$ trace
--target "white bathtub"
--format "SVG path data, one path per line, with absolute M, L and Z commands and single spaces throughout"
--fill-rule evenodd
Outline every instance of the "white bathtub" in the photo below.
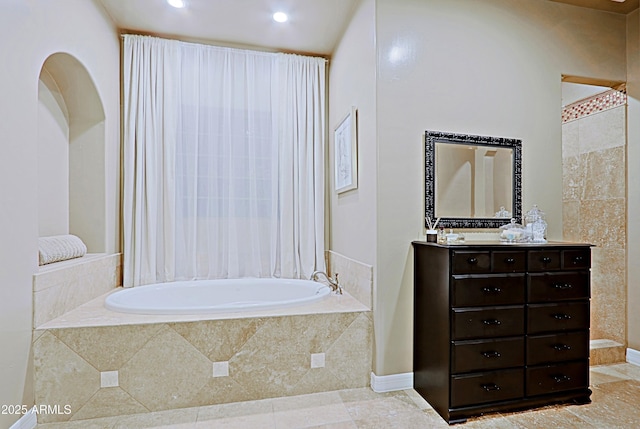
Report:
M 321 300 L 330 295 L 331 289 L 322 283 L 308 280 L 280 279 L 252 279 L 226 279 L 172 282 L 140 286 L 119 290 L 106 297 L 105 306 L 108 310 L 125 313 L 146 314 L 192 314 L 247 311 L 279 308 L 300 305 Z

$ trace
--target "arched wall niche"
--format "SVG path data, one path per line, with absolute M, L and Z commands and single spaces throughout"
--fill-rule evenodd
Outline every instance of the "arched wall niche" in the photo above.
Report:
M 38 200 L 39 236 L 67 234 L 77 235 L 84 241 L 90 253 L 103 253 L 106 249 L 105 146 L 105 115 L 103 105 L 92 79 L 84 66 L 74 57 L 65 53 L 55 53 L 47 58 L 42 67 L 38 84 Z

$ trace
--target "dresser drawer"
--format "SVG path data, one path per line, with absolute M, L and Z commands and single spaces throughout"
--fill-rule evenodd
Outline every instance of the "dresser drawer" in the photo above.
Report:
M 497 273 L 512 273 L 525 272 L 527 259 L 525 251 L 491 251 L 492 268 L 492 272 Z
M 531 272 L 552 271 L 561 269 L 562 265 L 561 250 L 532 250 L 528 252 L 528 271 Z
M 483 340 L 461 341 L 454 342 L 452 346 L 452 373 L 476 372 L 494 369 L 507 368 L 522 366 L 524 361 L 524 347 L 525 343 L 523 337 L 518 337 L 494 340 Z
M 588 271 L 577 272 L 557 273 L 537 273 L 528 275 L 528 291 L 527 293 L 529 302 L 545 302 L 567 300 L 572 300 L 590 297 L 590 284 Z
M 578 249 L 566 250 L 562 252 L 562 268 L 566 270 L 585 269 L 590 268 L 591 262 L 590 258 L 591 254 L 590 249 Z
M 488 251 L 452 251 L 452 274 L 463 274 L 486 273 L 491 272 L 491 253 Z
M 518 398 L 524 395 L 524 369 L 512 369 L 483 373 L 479 373 L 464 375 L 451 376 L 451 408 Z
M 474 339 L 523 335 L 524 331 L 524 306 L 506 306 L 504 307 L 474 308 L 459 308 L 453 309 L 453 313 L 452 334 L 453 340 Z
M 520 304 L 524 303 L 526 285 L 524 273 L 507 275 L 488 275 L 480 277 L 476 276 L 453 276 L 451 282 L 452 292 L 452 303 L 453 307 L 475 306 L 513 304 Z
M 531 336 L 527 338 L 526 359 L 527 365 L 534 365 L 573 360 L 582 359 L 589 355 L 589 331 L 581 331 L 576 332 L 548 335 Z
M 532 396 L 583 388 L 587 388 L 589 381 L 589 371 L 588 360 L 568 363 L 542 366 L 540 367 L 527 368 L 526 373 L 526 392 L 527 396 Z
M 571 330 L 583 330 L 589 328 L 589 301 L 580 301 L 555 304 L 531 304 L 527 306 L 527 331 L 529 334 Z

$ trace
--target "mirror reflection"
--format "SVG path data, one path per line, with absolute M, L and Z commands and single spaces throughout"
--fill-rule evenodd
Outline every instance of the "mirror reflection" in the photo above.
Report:
M 435 217 L 485 218 L 494 217 L 511 218 L 511 208 L 513 204 L 513 150 L 509 148 L 445 143 L 436 141 L 435 148 L 436 161 L 435 166 L 435 193 L 436 197 L 435 206 L 436 211 Z
M 425 218 L 434 219 L 440 218 L 439 225 L 448 228 L 497 228 L 508 223 L 512 217 L 521 219 L 521 140 L 509 138 L 459 134 L 436 131 L 425 131 Z

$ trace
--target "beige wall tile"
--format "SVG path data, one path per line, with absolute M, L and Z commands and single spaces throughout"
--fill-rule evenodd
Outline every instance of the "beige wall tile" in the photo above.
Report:
M 562 124 L 562 158 L 574 157 L 578 156 L 580 152 L 579 143 L 579 121 L 573 121 Z
M 37 327 L 95 298 L 112 290 L 121 284 L 121 254 L 94 256 L 87 259 L 80 259 L 72 261 L 64 261 L 62 268 L 50 269 L 38 273 L 33 276 L 33 325 Z
M 587 116 L 575 122 L 579 123 L 579 141 L 580 153 L 583 154 L 626 145 L 626 106 L 622 106 Z
M 590 365 L 602 365 L 607 364 L 620 363 L 625 362 L 626 347 L 622 346 L 618 346 L 614 347 L 610 347 L 598 349 L 590 349 Z
M 119 387 L 110 387 L 108 388 L 102 388 L 96 392 L 83 407 L 76 411 L 70 420 L 81 420 L 144 413 L 151 411 L 145 407 L 133 398 L 126 392 Z
M 40 422 L 57 422 L 69 420 L 100 388 L 100 373 L 63 343 L 50 333 L 46 332 L 39 337 L 34 344 L 34 359 L 35 403 L 39 404 L 54 405 L 58 404 L 62 406 L 67 405 L 71 406 L 71 414 L 39 414 L 38 418 Z
M 626 244 L 626 208 L 625 199 L 594 200 L 583 200 L 580 207 L 581 234 L 582 240 L 586 242 L 600 247 L 609 248 L 624 248 Z
M 256 390 L 248 391 L 230 375 L 227 377 L 218 377 L 210 378 L 206 384 L 194 395 L 193 404 L 201 406 L 208 406 L 212 404 L 224 404 L 236 402 L 254 400 L 261 397 L 256 394 Z
M 187 407 L 196 405 L 194 398 L 212 376 L 211 372 L 212 362 L 207 358 L 175 331 L 164 324 L 160 331 L 143 346 L 119 371 L 120 387 L 151 411 L 164 410 Z
M 87 361 L 100 371 L 110 371 L 119 369 L 153 337 L 161 330 L 163 325 L 157 324 L 131 325 L 100 327 L 55 329 L 51 331 L 54 335 Z
M 586 169 L 586 155 L 578 155 L 575 156 L 563 158 L 563 201 L 578 201 L 582 199 L 584 195 L 584 188 Z
M 586 169 L 584 173 L 584 190 L 583 195 L 585 199 L 596 200 L 622 199 L 626 197 L 625 193 L 626 191 L 625 146 L 618 147 L 599 151 L 594 151 L 587 154 Z
M 326 352 L 326 367 L 340 380 L 348 387 L 364 387 L 369 385 L 370 375 L 372 368 L 372 324 L 370 319 L 364 314 L 360 314 L 358 317 L 340 337 L 333 344 Z M 358 347 L 354 347 L 357 343 Z
M 581 230 L 580 205 L 581 205 L 580 201 L 575 200 L 571 201 L 563 201 L 563 239 L 569 241 L 578 242 L 582 241 Z
M 170 326 L 213 362 L 223 361 L 227 361 L 253 336 L 263 323 L 262 319 L 233 319 L 229 320 L 202 321 L 190 323 L 172 323 Z
M 368 308 L 372 308 L 373 269 L 372 266 L 346 257 L 333 251 L 329 251 L 329 274 L 333 276 L 337 273 L 339 274 L 339 280 L 344 289 L 357 299 Z
M 592 295 L 591 318 L 591 339 L 610 339 L 625 345 L 626 321 L 626 251 L 622 249 L 602 248 L 592 248 L 592 257 L 591 287 Z

